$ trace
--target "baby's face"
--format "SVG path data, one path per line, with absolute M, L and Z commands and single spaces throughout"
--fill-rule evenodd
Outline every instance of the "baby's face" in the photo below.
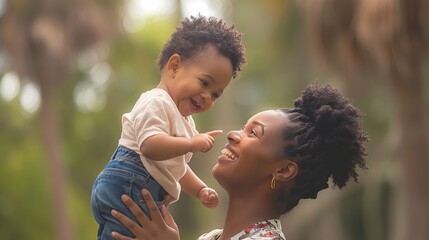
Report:
M 169 89 L 171 96 L 177 105 L 180 112 L 183 116 L 188 116 L 197 113 L 204 112 L 211 108 L 214 102 L 222 95 L 225 88 L 227 87 L 231 80 L 233 71 L 230 59 L 219 53 L 215 47 L 210 46 L 189 60 L 184 60 L 182 65 L 177 69 L 174 82 L 173 80 Z

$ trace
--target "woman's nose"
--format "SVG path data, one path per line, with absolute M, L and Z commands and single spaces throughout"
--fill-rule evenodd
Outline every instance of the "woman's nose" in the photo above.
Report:
M 235 142 L 233 143 L 237 143 L 240 142 L 241 138 L 240 133 L 239 131 L 231 131 L 227 134 L 227 138 L 230 143 Z

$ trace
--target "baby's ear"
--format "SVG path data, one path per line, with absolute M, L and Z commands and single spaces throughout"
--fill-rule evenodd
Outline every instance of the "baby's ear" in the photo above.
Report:
M 286 163 L 282 164 L 282 167 L 278 168 L 274 174 L 275 179 L 279 181 L 290 181 L 294 179 L 298 173 L 298 166 L 295 162 L 288 160 L 284 160 L 285 162 Z
M 178 54 L 173 54 L 169 59 L 167 63 L 167 70 L 170 75 L 173 76 L 180 67 L 182 65 L 182 61 L 180 55 Z

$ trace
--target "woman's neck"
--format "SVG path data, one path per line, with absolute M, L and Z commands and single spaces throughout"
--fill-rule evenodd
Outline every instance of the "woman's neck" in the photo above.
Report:
M 274 219 L 278 219 L 280 216 L 280 212 L 272 200 L 258 196 L 258 195 L 253 193 L 253 194 L 246 196 L 237 197 L 232 195 L 229 200 L 229 204 L 226 218 L 224 224 L 224 228 L 220 240 L 229 239 L 246 228 L 258 222 L 266 220 Z

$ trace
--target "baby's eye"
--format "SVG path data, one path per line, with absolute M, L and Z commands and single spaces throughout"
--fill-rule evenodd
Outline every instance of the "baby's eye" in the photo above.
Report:
M 207 87 L 209 86 L 209 82 L 205 80 L 200 80 L 201 85 L 206 88 Z
M 215 93 L 214 92 L 213 97 L 215 99 L 217 99 L 221 96 L 219 94 Z

